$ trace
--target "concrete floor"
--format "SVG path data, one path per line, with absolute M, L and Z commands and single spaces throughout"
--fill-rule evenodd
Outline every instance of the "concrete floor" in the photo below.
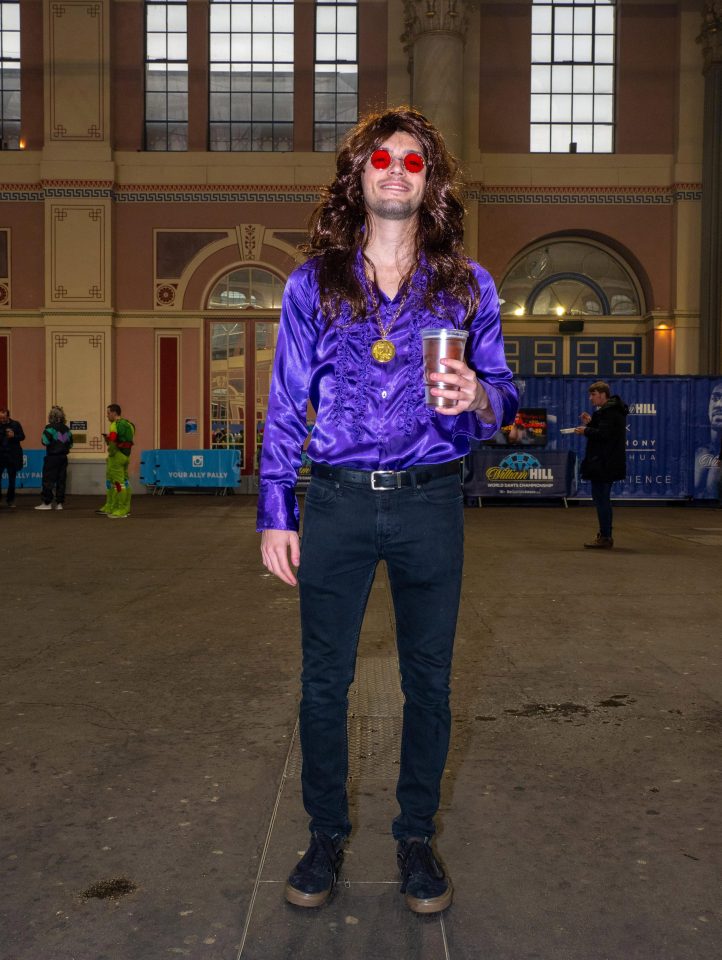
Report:
M 597 530 L 591 507 L 468 509 L 466 571 L 454 674 L 454 736 L 446 777 L 438 847 L 455 882 L 456 901 L 441 919 L 410 915 L 398 892 L 389 823 L 395 812 L 394 783 L 400 711 L 388 583 L 380 570 L 366 618 L 351 709 L 353 832 L 341 884 L 332 902 L 317 912 L 291 908 L 281 899 L 284 878 L 306 842 L 305 816 L 300 803 L 296 725 L 299 661 L 296 592 L 269 577 L 258 559 L 254 498 L 196 496 L 136 497 L 132 518 L 114 523 L 91 513 L 99 501 L 75 496 L 64 513 L 34 513 L 35 496 L 25 495 L 14 512 L 0 509 L 1 604 L 0 705 L 1 868 L 0 955 L 1 960 L 306 960 L 719 960 L 722 931 L 720 570 L 722 566 L 722 512 L 683 506 L 618 508 L 613 553 L 584 551 L 580 544 Z

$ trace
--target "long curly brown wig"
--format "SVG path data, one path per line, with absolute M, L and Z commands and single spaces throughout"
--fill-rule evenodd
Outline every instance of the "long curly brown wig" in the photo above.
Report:
M 464 208 L 459 194 L 458 163 L 448 151 L 441 135 L 425 116 L 412 108 L 403 106 L 365 116 L 345 137 L 338 151 L 335 180 L 323 190 L 320 204 L 312 215 L 309 226 L 309 242 L 302 248 L 306 254 L 319 257 L 318 277 L 322 311 L 330 324 L 338 319 L 342 305 L 348 305 L 352 315 L 346 314 L 346 322 L 362 320 L 367 311 L 367 292 L 356 268 L 357 252 L 364 247 L 367 238 L 366 213 L 361 184 L 362 171 L 372 152 L 396 132 L 406 132 L 418 141 L 426 161 L 427 185 L 419 215 L 416 262 L 423 252 L 428 275 L 425 290 L 425 305 L 433 312 L 442 291 L 465 306 L 467 323 L 478 308 L 480 294 L 478 284 L 462 249 Z

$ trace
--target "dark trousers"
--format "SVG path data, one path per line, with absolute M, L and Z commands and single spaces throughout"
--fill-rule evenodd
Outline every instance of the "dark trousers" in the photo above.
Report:
M 591 480 L 591 487 L 592 499 L 597 510 L 599 526 L 599 531 L 602 537 L 608 538 L 612 538 L 612 516 L 611 493 L 613 483 L 609 482 Z
M 6 499 L 8 504 L 13 503 L 15 498 L 16 476 L 17 468 L 1 461 L 0 462 L 0 499 L 2 495 L 2 481 L 3 473 L 7 471 L 7 488 Z
M 46 454 L 43 464 L 42 481 L 42 498 L 44 503 L 49 504 L 53 499 L 53 492 L 55 492 L 55 499 L 57 503 L 64 503 L 68 460 L 67 454 Z
M 458 475 L 434 479 L 423 486 L 376 493 L 367 486 L 313 478 L 306 494 L 299 577 L 303 658 L 300 730 L 303 756 L 302 783 L 304 806 L 310 817 L 310 829 L 346 836 L 350 831 L 346 785 L 348 770 L 347 715 L 348 689 L 354 677 L 359 633 L 378 561 L 386 561 L 395 613 L 397 647 L 404 703 L 397 798 L 401 812 L 393 822 L 394 837 L 432 836 L 450 735 L 449 681 L 463 565 L 463 495 Z

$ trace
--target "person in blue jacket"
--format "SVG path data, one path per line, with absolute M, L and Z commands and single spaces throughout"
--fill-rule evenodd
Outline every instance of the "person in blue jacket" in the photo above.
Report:
M 64 505 L 68 459 L 68 454 L 73 444 L 73 436 L 67 424 L 65 414 L 62 407 L 54 405 L 48 414 L 48 422 L 43 431 L 41 440 L 45 450 L 42 478 L 42 503 L 36 506 L 35 510 L 51 510 L 53 506 L 53 499 L 55 496 L 55 510 L 62 510 Z

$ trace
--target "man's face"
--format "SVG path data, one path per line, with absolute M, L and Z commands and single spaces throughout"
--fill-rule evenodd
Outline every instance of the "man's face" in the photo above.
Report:
M 591 402 L 593 406 L 598 407 L 602 406 L 608 399 L 606 393 L 598 390 L 591 390 L 589 393 L 590 402 Z
M 0 410 L 0 423 L 6 424 L 9 420 L 9 416 L 7 411 L 5 410 Z
M 388 151 L 391 159 L 389 165 L 384 168 L 376 168 L 369 157 L 363 169 L 361 183 L 366 209 L 374 218 L 391 220 L 406 220 L 415 217 L 422 204 L 426 186 L 426 165 L 418 172 L 410 172 L 404 164 L 404 158 L 410 154 L 418 154 L 426 160 L 419 144 L 414 137 L 405 132 L 397 131 L 382 143 L 378 149 Z
M 112 423 L 115 422 L 118 417 L 118 414 L 114 411 L 113 411 L 109 409 L 107 411 L 107 415 L 108 421 Z
M 711 425 L 716 429 L 722 429 L 722 380 L 714 384 L 710 397 L 708 412 Z

